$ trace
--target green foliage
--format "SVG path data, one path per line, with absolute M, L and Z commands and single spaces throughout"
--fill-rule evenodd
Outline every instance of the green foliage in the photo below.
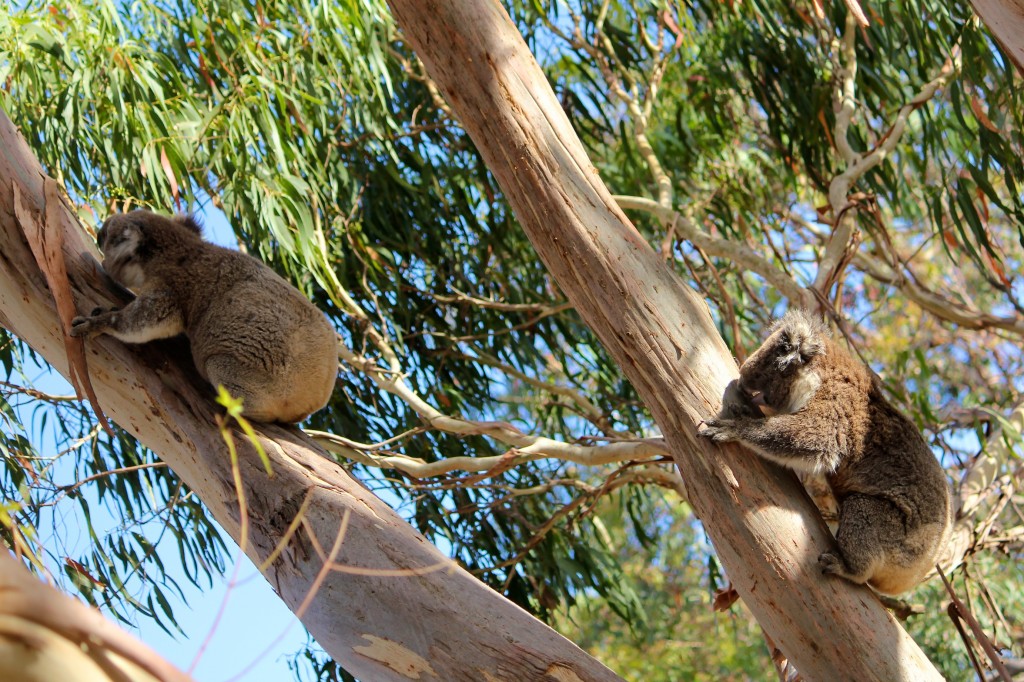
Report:
M 171 604 L 183 594 L 175 576 L 182 576 L 194 585 L 207 587 L 226 569 L 225 545 L 206 510 L 171 471 L 124 433 L 112 438 L 98 428 L 90 412 L 72 396 L 49 395 L 25 388 L 39 372 L 38 360 L 27 349 L 9 338 L 3 345 L 6 370 L 2 411 L 4 428 L 0 431 L 0 454 L 3 464 L 0 488 L 4 518 L 1 533 L 7 546 L 37 555 L 37 564 L 63 577 L 66 586 L 78 592 L 90 604 L 101 606 L 126 623 L 133 623 L 139 615 L 149 618 L 169 632 L 178 630 Z M 31 420 L 32 431 L 22 424 L 27 415 Z
M 307 424 L 360 443 L 385 443 L 366 451 L 432 462 L 515 452 L 483 428 L 465 433 L 429 428 L 407 399 L 383 389 L 380 376 L 400 375 L 419 399 L 441 413 L 485 425 L 504 421 L 525 434 L 585 445 L 650 436 L 657 427 L 618 368 L 568 306 L 540 264 L 479 155 L 394 27 L 382 0 L 122 3 L 73 0 L 55 4 L 28 2 L 0 19 L 0 100 L 49 172 L 62 181 L 89 225 L 124 206 L 147 205 L 163 211 L 217 208 L 229 217 L 240 243 L 292 279 L 329 315 L 347 347 L 366 358 L 374 371 L 345 366 L 332 404 Z M 889 138 L 900 112 L 956 53 L 963 64 L 945 86 L 906 115 L 899 145 L 852 186 L 861 254 L 899 272 L 887 281 L 856 260 L 830 296 L 848 323 L 849 336 L 952 467 L 971 461 L 987 431 L 950 413 L 1003 414 L 1020 401 L 1020 325 L 971 325 L 912 304 L 907 282 L 932 290 L 952 309 L 1019 320 L 1022 230 L 1021 89 L 1011 63 L 962 3 L 917 0 L 871 4 L 868 27 L 856 30 L 855 112 L 847 138 L 855 153 L 868 154 Z M 847 163 L 837 150 L 835 94 L 841 77 L 846 4 L 828 2 L 819 18 L 810 2 L 546 2 L 507 3 L 612 193 L 660 199 L 711 237 L 746 247 L 801 286 L 813 283 L 835 213 L 826 194 Z M 761 633 L 739 606 L 724 615 L 710 612 L 711 594 L 726 584 L 691 512 L 627 462 L 589 468 L 550 456 L 494 473 L 418 478 L 407 471 L 346 462 L 372 489 L 385 492 L 407 519 L 495 589 L 560 626 L 633 680 L 768 677 Z M 108 438 L 76 402 L 32 393 L 34 356 L 5 334 L 0 355 L 8 383 L 0 393 L 0 484 L 7 541 L 41 548 L 74 589 L 122 617 L 141 612 L 173 631 L 176 586 L 163 562 L 180 561 L 188 581 L 204 585 L 224 567 L 224 546 L 205 509 L 175 476 L 129 437 Z M 706 294 L 736 355 L 751 347 L 784 299 L 760 272 L 697 249 L 656 216 L 630 213 L 638 228 L 688 282 Z M 916 636 L 952 678 L 965 675 L 964 659 L 940 611 L 941 593 L 926 587 L 927 614 L 910 622 Z M 40 539 L 58 504 L 74 506 L 87 546 Z M 1003 557 L 984 555 L 985 584 L 1007 604 L 1017 603 Z M 308 651 L 301 661 L 319 679 L 347 679 L 333 664 Z
M 742 605 L 720 614 L 711 608 L 715 591 L 727 587 L 711 556 L 708 544 L 686 505 L 672 505 L 671 501 L 653 508 L 632 496 L 625 496 L 614 504 L 602 505 L 601 518 L 605 520 L 612 546 L 617 548 L 616 559 L 623 567 L 624 577 L 637 584 L 644 621 L 628 621 L 619 617 L 607 601 L 590 597 L 579 600 L 557 623 L 557 627 L 627 679 L 639 682 L 673 682 L 730 679 L 771 679 L 774 674 L 759 627 Z
M 365 345 L 363 324 L 344 314 L 353 303 L 397 346 L 412 389 L 449 412 L 474 419 L 501 419 L 553 437 L 576 438 L 600 433 L 556 401 L 517 400 L 523 390 L 476 359 L 482 357 L 532 377 L 543 376 L 547 367 L 561 367 L 561 381 L 583 391 L 624 430 L 650 425 L 633 392 L 573 312 L 545 315 L 554 288 L 500 199 L 500 192 L 462 131 L 437 107 L 423 83 L 405 74 L 410 60 L 381 4 L 295 5 L 202 4 L 130 5 L 85 2 L 53 8 L 30 6 L 13 16 L 2 37 L 4 104 L 51 173 L 62 180 L 85 212 L 102 217 L 112 203 L 183 209 L 207 198 L 230 216 L 241 240 L 298 282 L 331 316 L 352 348 Z M 536 528 L 574 498 L 571 486 L 540 496 L 508 498 L 505 488 L 530 488 L 558 475 L 564 464 L 539 463 L 510 472 L 497 483 L 481 487 L 425 486 L 410 495 L 408 479 L 363 471 L 370 485 L 391 487 L 405 500 L 407 517 L 429 537 L 444 540 L 467 567 L 523 605 L 540 612 L 573 597 L 575 590 L 590 586 L 627 607 L 632 597 L 602 553 L 563 525 L 535 537 Z M 382 392 L 363 374 L 345 372 L 336 403 L 310 424 L 364 442 L 384 441 L 421 423 L 408 405 Z M 489 439 L 431 432 L 402 443 L 403 454 L 431 461 L 446 457 L 498 455 L 505 451 Z M 114 459 L 108 470 L 136 464 L 124 440 L 112 448 L 96 437 L 91 447 Z M 525 307 L 521 313 L 439 300 L 453 292 Z M 91 426 L 84 414 L 66 437 L 83 436 Z M 136 500 L 119 498 L 119 513 L 134 515 Z M 54 39 L 40 48 L 43 33 Z M 518 554 L 530 542 L 534 552 Z M 532 575 L 546 575 L 543 587 Z

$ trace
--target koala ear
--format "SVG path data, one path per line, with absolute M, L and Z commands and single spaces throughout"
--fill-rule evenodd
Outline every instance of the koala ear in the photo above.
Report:
M 121 246 L 127 242 L 131 242 L 130 250 L 134 250 L 142 239 L 142 230 L 135 220 L 137 212 L 115 214 L 106 219 L 97 232 L 97 243 L 102 251 L 106 252 L 110 248 L 115 245 Z
M 778 343 L 777 363 L 781 371 L 797 366 L 806 365 L 815 357 L 824 354 L 826 350 L 825 340 L 828 336 L 828 331 L 824 324 L 804 311 L 793 309 L 775 324 L 775 330 L 780 336 Z
M 143 227 L 133 223 L 129 223 L 118 231 L 110 233 L 109 237 L 112 241 L 111 247 L 116 247 L 119 252 L 123 254 L 134 254 L 141 258 L 146 258 L 152 253 L 152 247 Z
M 193 214 L 182 214 L 174 216 L 173 220 L 182 226 L 187 228 L 198 236 L 202 236 L 202 226 Z

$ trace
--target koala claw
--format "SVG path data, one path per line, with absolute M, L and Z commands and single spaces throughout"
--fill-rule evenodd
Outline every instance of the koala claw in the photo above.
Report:
M 711 439 L 717 442 L 722 442 L 732 440 L 732 437 L 729 420 L 713 419 L 703 420 L 704 428 L 698 432 L 698 436 Z
M 69 331 L 70 336 L 75 337 L 84 336 L 86 333 L 88 328 L 89 318 L 82 316 L 77 316 L 71 320 L 71 327 Z
M 89 337 L 94 335 L 94 323 L 92 317 L 82 316 L 77 316 L 71 320 L 71 327 L 68 332 L 71 337 Z

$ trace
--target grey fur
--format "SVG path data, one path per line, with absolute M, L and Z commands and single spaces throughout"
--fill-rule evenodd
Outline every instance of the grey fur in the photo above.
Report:
M 740 367 L 740 379 L 728 387 L 722 410 L 699 434 L 718 442 L 739 441 L 765 457 L 793 469 L 825 474 L 840 506 L 837 552 L 825 552 L 818 557 L 821 570 L 858 583 L 867 583 L 883 594 L 899 594 L 916 586 L 930 570 L 949 535 L 951 507 L 950 492 L 945 475 L 917 428 L 886 400 L 876 375 L 830 339 L 824 323 L 805 312 L 792 310 L 776 323 L 761 347 Z M 768 417 L 757 407 L 758 400 L 770 411 Z
M 91 337 L 104 333 L 129 343 L 140 343 L 185 333 L 199 374 L 213 385 L 223 385 L 233 396 L 243 398 L 243 415 L 257 421 L 297 422 L 327 404 L 337 377 L 338 349 L 335 331 L 322 313 L 303 295 L 264 264 L 250 256 L 205 242 L 195 221 L 189 216 L 167 217 L 143 210 L 108 217 L 97 237 L 104 256 L 103 267 L 113 279 L 132 290 L 137 297 L 122 309 L 100 310 L 73 320 L 71 335 Z

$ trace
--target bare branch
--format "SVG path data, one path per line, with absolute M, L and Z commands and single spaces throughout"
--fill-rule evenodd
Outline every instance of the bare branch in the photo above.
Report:
M 46 393 L 35 389 L 4 381 L 0 381 L 0 386 L 9 390 L 13 393 L 18 393 L 23 394 L 31 398 L 53 403 L 64 402 L 79 402 L 78 396 L 73 394 L 69 395 L 55 395 Z
M 559 313 L 572 308 L 571 304 L 565 303 L 554 304 L 534 303 L 517 304 L 474 297 L 456 290 L 454 295 L 435 294 L 428 292 L 420 292 L 439 302 L 449 304 L 467 304 L 480 308 L 497 310 L 505 312 L 530 313 L 543 314 L 547 316 Z
M 1019 315 L 1004 317 L 968 308 L 948 298 L 929 290 L 918 284 L 915 278 L 896 271 L 882 260 L 860 251 L 853 257 L 853 264 L 859 269 L 878 281 L 896 286 L 909 299 L 939 319 L 954 323 L 963 328 L 980 330 L 993 328 L 1007 331 L 1017 335 L 1024 335 L 1024 319 Z
M 648 167 L 657 190 L 658 202 L 663 208 L 670 209 L 674 201 L 671 179 L 665 171 L 646 134 L 649 118 L 661 79 L 667 67 L 669 56 L 675 52 L 680 43 L 676 41 L 670 50 L 654 63 L 650 71 L 650 87 L 642 107 L 639 101 L 641 96 L 635 78 L 624 68 L 617 68 L 610 57 L 616 53 L 610 40 L 602 30 L 609 3 L 605 2 L 600 10 L 594 23 L 595 39 L 600 48 L 583 40 L 579 24 L 580 18 L 573 14 L 576 25 L 572 36 L 568 35 L 545 17 L 547 28 L 574 48 L 586 53 L 601 73 L 611 93 L 625 105 L 633 124 L 633 135 L 639 153 Z
M 883 162 L 895 149 L 901 138 L 910 114 L 932 98 L 938 89 L 947 83 L 960 67 L 959 50 L 944 63 L 938 74 L 898 111 L 891 127 L 874 149 L 866 154 L 856 153 L 849 141 L 849 130 L 855 111 L 855 82 L 857 71 L 855 41 L 858 28 L 855 14 L 848 11 L 838 57 L 834 58 L 836 85 L 833 100 L 836 114 L 835 133 L 835 146 L 840 157 L 846 164 L 846 170 L 834 177 L 829 186 L 828 198 L 833 220 L 833 230 L 820 261 L 813 288 L 824 296 L 841 275 L 842 270 L 852 257 L 855 246 L 856 207 L 849 199 L 850 190 L 854 183 L 870 170 Z
M 615 442 L 602 446 L 585 446 L 557 441 L 542 437 L 520 436 L 531 444 L 521 448 L 514 448 L 501 455 L 482 457 L 459 456 L 428 462 L 422 459 L 403 455 L 382 456 L 364 452 L 350 446 L 346 440 L 329 433 L 320 431 L 305 432 L 327 450 L 365 464 L 382 468 L 394 468 L 416 478 L 425 478 L 461 471 L 473 473 L 491 472 L 500 473 L 514 466 L 541 459 L 554 459 L 589 466 L 597 466 L 617 462 L 649 460 L 667 456 L 667 451 L 660 439 L 649 439 Z M 464 431 L 450 430 L 451 433 L 480 434 L 487 428 L 495 429 L 488 434 L 503 442 L 508 439 L 507 426 L 497 422 L 462 422 Z
M 623 210 L 643 210 L 656 216 L 663 225 L 674 228 L 686 239 L 702 250 L 711 255 L 729 259 L 738 265 L 759 275 L 792 302 L 801 302 L 804 298 L 804 289 L 791 278 L 758 254 L 739 243 L 710 236 L 698 227 L 689 219 L 673 209 L 664 207 L 660 203 L 642 197 L 615 195 L 614 199 Z
M 836 85 L 833 95 L 833 107 L 836 118 L 835 127 L 835 143 L 840 156 L 848 165 L 854 163 L 858 156 L 849 143 L 848 132 L 856 108 L 855 95 L 855 86 L 857 67 L 855 44 L 857 28 L 854 13 L 848 13 L 841 42 L 833 43 L 833 63 Z M 845 192 L 840 196 L 845 201 Z

